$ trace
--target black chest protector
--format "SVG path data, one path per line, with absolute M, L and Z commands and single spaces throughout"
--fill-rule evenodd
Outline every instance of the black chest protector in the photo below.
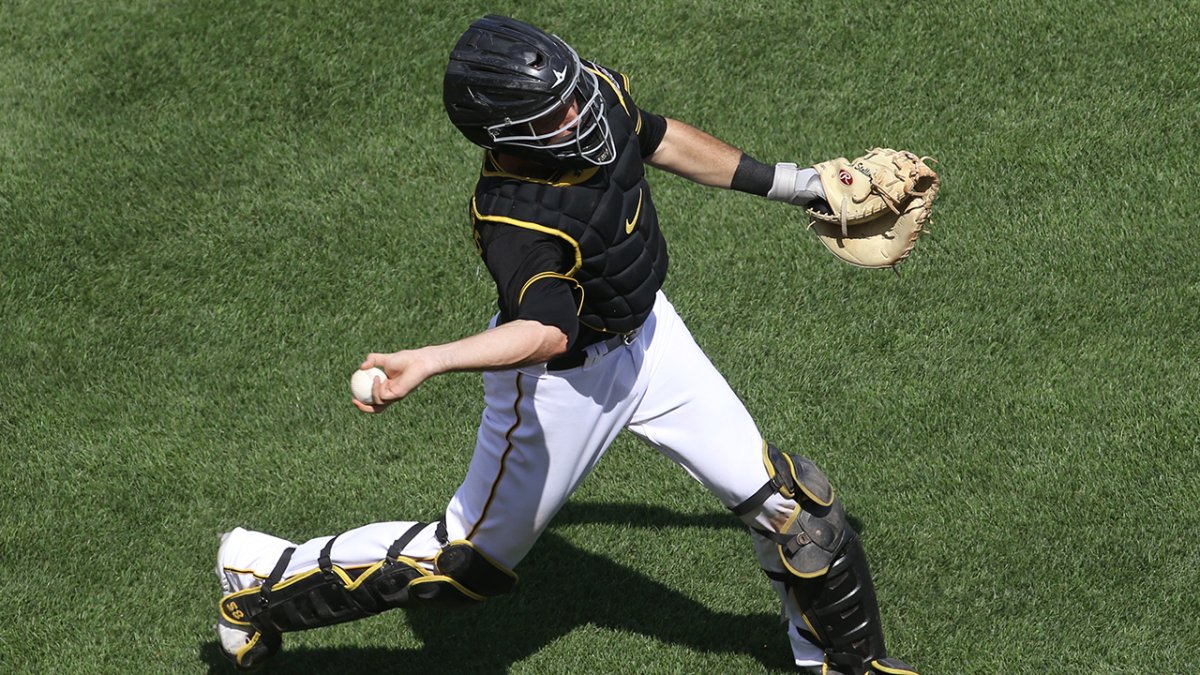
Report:
M 582 325 L 607 333 L 626 333 L 639 327 L 652 310 L 656 293 L 662 286 L 668 269 L 668 255 L 644 172 L 637 134 L 640 127 L 639 111 L 619 83 L 619 76 L 587 63 L 598 74 L 607 104 L 607 119 L 615 142 L 616 159 L 608 165 L 538 179 L 503 173 L 488 157 L 471 203 L 472 220 L 500 223 L 546 233 L 561 240 L 567 252 L 567 264 L 560 275 L 573 281 L 582 295 L 579 316 Z

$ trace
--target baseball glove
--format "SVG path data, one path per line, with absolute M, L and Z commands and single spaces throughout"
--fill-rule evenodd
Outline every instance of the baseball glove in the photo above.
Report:
M 929 218 L 940 183 L 938 175 L 920 158 L 911 153 L 884 148 L 876 148 L 851 162 L 841 158 L 817 164 L 813 167 L 819 174 L 827 203 L 805 209 L 811 219 L 810 225 L 824 245 L 838 258 L 855 265 L 869 268 L 894 267 L 908 256 Z

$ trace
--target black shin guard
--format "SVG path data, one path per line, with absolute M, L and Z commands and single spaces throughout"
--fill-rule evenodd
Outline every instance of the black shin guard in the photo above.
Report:
M 811 579 L 793 578 L 786 582 L 797 604 L 801 608 L 808 623 L 806 627 L 815 637 L 815 642 L 825 648 L 830 663 L 846 668 L 855 673 L 863 672 L 872 660 L 886 656 L 886 648 L 877 600 L 865 554 L 857 535 L 848 527 L 846 541 L 825 575 Z
M 803 615 L 806 625 L 796 627 L 827 653 L 824 671 L 831 674 L 864 675 L 876 673 L 916 675 L 916 671 L 897 659 L 888 658 L 874 586 L 864 550 L 824 474 L 807 458 L 783 453 L 768 445 L 763 457 L 770 479 L 757 493 L 732 510 L 740 516 L 751 513 L 776 492 L 796 502 L 796 509 L 779 531 L 754 530 L 775 542 L 785 571 L 781 573 L 768 572 L 768 576 L 783 583 Z
M 384 559 L 364 569 L 346 570 L 332 563 L 330 555 L 335 537 L 326 544 L 318 558 L 318 567 L 282 578 L 295 548 L 286 550 L 273 571 L 261 586 L 233 593 L 222 599 L 221 619 L 233 626 L 252 627 L 266 635 L 321 627 L 363 618 L 391 609 L 419 604 L 455 608 L 473 605 L 512 589 L 517 579 L 514 573 L 489 558 L 465 540 L 447 543 L 435 558 L 432 573 L 399 553 L 427 524 L 417 523 L 391 545 Z
M 427 524 L 417 523 L 391 545 L 385 559 L 364 570 L 350 572 L 332 564 L 330 554 L 336 535 L 323 548 L 318 559 L 318 567 L 283 579 L 295 547 L 285 550 L 272 572 L 262 585 L 226 596 L 222 601 L 222 619 L 251 626 L 267 634 L 303 630 L 364 618 L 390 608 L 408 605 L 408 587 L 412 580 L 430 574 L 399 553 Z
M 294 576 L 269 589 L 265 585 L 258 595 L 259 610 L 253 621 L 257 627 L 284 632 L 310 629 L 363 618 L 391 608 L 407 606 L 409 602 L 408 587 L 412 580 L 428 574 L 409 560 L 383 560 L 355 576 L 337 567 L 325 566 Z

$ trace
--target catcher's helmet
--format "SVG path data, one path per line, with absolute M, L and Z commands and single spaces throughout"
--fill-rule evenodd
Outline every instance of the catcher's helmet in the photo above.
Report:
M 575 51 L 559 38 L 526 23 L 506 17 L 490 15 L 473 22 L 458 40 L 450 56 L 444 80 L 444 104 L 451 121 L 472 142 L 487 149 L 499 149 L 536 160 L 579 166 L 609 164 L 615 157 L 614 144 L 606 118 L 606 108 L 595 74 L 584 67 Z M 546 129 L 574 101 L 577 105 L 577 116 Z

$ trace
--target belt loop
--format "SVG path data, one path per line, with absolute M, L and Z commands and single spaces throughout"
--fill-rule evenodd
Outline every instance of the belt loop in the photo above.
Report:
M 589 368 L 593 366 L 611 350 L 607 341 L 602 341 L 589 346 L 585 351 L 586 356 L 583 368 Z
M 521 372 L 523 372 L 534 377 L 541 377 L 547 374 L 549 370 L 549 363 L 542 363 L 538 364 L 532 364 L 515 369 Z

